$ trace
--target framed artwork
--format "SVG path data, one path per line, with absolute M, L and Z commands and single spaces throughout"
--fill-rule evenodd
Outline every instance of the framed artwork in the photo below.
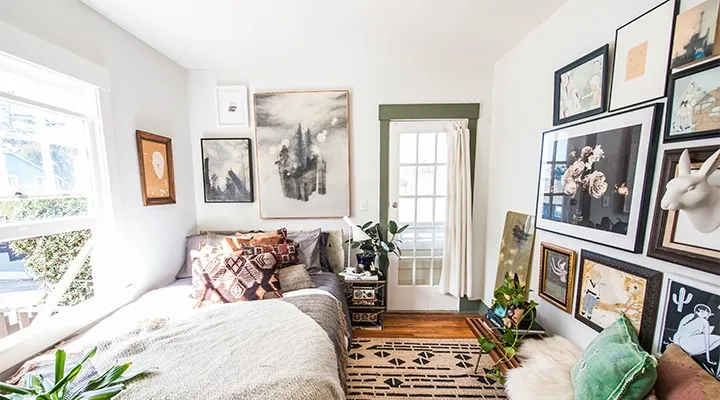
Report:
M 664 352 L 669 345 L 674 343 L 679 346 L 687 353 L 701 366 L 716 379 L 720 379 L 720 287 L 712 286 L 679 278 L 672 277 L 667 280 L 663 315 L 661 328 L 659 333 L 658 348 L 660 353 Z
M 720 0 L 677 0 L 671 57 L 671 68 L 680 68 L 713 55 L 720 53 L 720 41 L 717 36 L 717 32 L 720 4 Z
M 575 318 L 599 332 L 616 321 L 621 312 L 625 314 L 637 330 L 640 345 L 647 351 L 651 351 L 655 328 L 662 281 L 662 273 L 588 251 L 582 250 L 581 255 L 577 295 L 575 309 Z
M 250 203 L 254 201 L 251 147 L 251 140 L 247 138 L 236 138 L 232 139 L 218 138 L 201 139 L 201 150 L 203 165 L 204 198 L 206 203 Z
M 686 211 L 670 211 L 662 209 L 662 201 L 667 191 L 667 183 L 681 174 L 680 162 L 684 148 L 664 151 L 662 168 L 658 184 L 658 193 L 653 220 L 648 252 L 648 256 L 720 276 L 720 229 L 707 233 L 702 233 L 693 227 L 691 218 Z M 720 149 L 720 145 L 712 146 L 688 148 L 690 170 L 696 174 L 707 160 Z M 708 183 L 720 190 L 720 165 L 708 179 Z
M 216 94 L 218 121 L 218 126 L 228 126 L 249 127 L 248 97 L 247 86 L 218 86 L 216 89 Z
M 674 1 L 668 0 L 627 24 L 619 28 L 616 32 L 612 86 L 610 98 L 610 111 L 617 111 L 637 104 L 662 98 L 666 96 L 666 86 L 675 6 Z
M 554 94 L 554 126 L 577 120 L 602 113 L 607 110 L 607 94 L 609 69 L 608 64 L 609 44 L 602 47 L 562 68 L 555 73 Z
M 669 84 L 668 111 L 666 118 L 666 124 L 664 142 L 682 141 L 715 137 L 720 137 L 720 59 L 682 72 L 672 76 Z
M 143 203 L 146 206 L 172 204 L 176 204 L 176 199 L 171 138 L 161 136 L 144 131 L 136 130 L 136 136 Z
M 649 204 L 656 149 L 663 109 L 661 104 L 625 112 L 581 124 L 544 132 L 536 215 L 538 229 L 549 231 L 636 253 L 642 252 L 646 221 Z
M 543 242 L 541 243 L 540 260 L 540 275 L 538 289 L 539 296 L 568 313 L 572 313 L 572 301 L 575 278 L 576 262 L 576 253 L 574 251 Z
M 260 210 L 261 218 L 340 218 L 350 214 L 349 101 L 349 90 L 332 90 L 330 91 L 273 92 L 255 93 L 256 148 L 257 155 Z
M 502 285 L 506 274 L 509 273 L 513 276 L 517 273 L 521 285 L 527 285 L 530 279 L 531 265 L 535 231 L 535 217 L 520 213 L 509 211 L 506 215 L 505 223 L 503 233 L 501 240 L 501 247 L 498 262 L 498 267 L 495 287 Z

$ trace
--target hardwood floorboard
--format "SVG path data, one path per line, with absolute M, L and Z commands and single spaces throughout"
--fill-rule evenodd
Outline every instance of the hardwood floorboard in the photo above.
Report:
M 470 314 L 425 313 L 385 313 L 383 324 L 384 326 L 382 330 L 365 330 L 355 329 L 353 332 L 354 337 L 361 338 L 414 338 L 437 339 L 473 339 L 474 335 L 466 324 L 465 320 Z

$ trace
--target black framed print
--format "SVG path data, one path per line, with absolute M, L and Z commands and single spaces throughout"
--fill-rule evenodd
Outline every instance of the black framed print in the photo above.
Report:
M 720 197 L 720 164 L 710 171 L 713 161 L 717 164 L 720 145 L 673 149 L 665 151 L 658 186 L 656 202 L 647 256 L 720 276 L 720 230 L 717 226 L 720 215 L 720 202 L 710 199 L 715 196 Z M 680 176 L 678 183 L 667 184 Z M 707 172 L 700 174 L 706 164 Z M 697 227 L 698 222 L 707 226 Z M 692 190 L 687 190 L 689 186 L 693 186 Z M 663 202 L 667 209 L 663 210 Z M 682 154 L 687 150 L 686 156 Z
M 669 85 L 668 106 L 664 142 L 671 142 L 720 137 L 720 59 L 681 72 L 672 76 Z
M 575 309 L 575 318 L 599 332 L 616 321 L 621 313 L 625 314 L 637 331 L 640 345 L 649 352 L 652 348 L 662 282 L 662 273 L 592 252 L 583 250 L 580 258 L 578 288 Z
M 627 251 L 638 253 L 642 252 L 648 208 L 663 106 L 659 104 L 613 115 L 592 121 L 549 131 L 543 134 L 543 140 L 536 212 L 536 227 L 540 229 L 593 242 Z
M 553 124 L 558 125 L 574 121 L 602 113 L 607 111 L 607 98 L 609 66 L 608 67 L 609 45 L 606 45 L 575 61 L 555 72 L 554 91 L 554 107 Z
M 576 262 L 576 251 L 570 250 L 544 242 L 541 243 L 540 264 L 540 276 L 538 286 L 538 292 L 539 296 L 552 304 L 568 313 L 572 313 L 572 301 L 575 278 Z
M 609 111 L 616 111 L 646 102 L 660 99 L 666 96 L 667 77 L 669 66 L 673 24 L 675 12 L 675 0 L 668 0 L 616 30 L 614 61 Z
M 667 281 L 665 298 L 663 302 L 664 308 L 657 346 L 658 353 L 663 353 L 671 343 L 680 347 L 711 375 L 720 381 L 720 287 L 692 281 L 680 277 L 670 276 Z
M 254 196 L 251 149 L 251 140 L 247 138 L 205 138 L 200 140 L 203 165 L 204 198 L 206 203 L 254 203 Z

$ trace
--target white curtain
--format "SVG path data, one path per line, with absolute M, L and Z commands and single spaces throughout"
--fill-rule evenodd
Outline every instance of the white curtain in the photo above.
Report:
M 439 291 L 443 294 L 448 294 L 458 297 L 466 296 L 471 299 L 478 299 L 480 295 L 473 288 L 474 273 L 472 267 L 472 197 L 470 150 L 470 132 L 467 126 L 467 120 L 462 121 L 453 121 L 452 126 L 447 133 L 448 154 L 447 167 L 447 176 L 448 182 L 445 233 L 445 249 L 439 287 Z

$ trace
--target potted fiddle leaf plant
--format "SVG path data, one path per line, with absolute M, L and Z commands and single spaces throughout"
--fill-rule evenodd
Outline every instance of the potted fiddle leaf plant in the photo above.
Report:
M 369 238 L 364 240 L 352 242 L 352 248 L 361 250 L 364 257 L 374 257 L 375 263 L 383 276 L 387 278 L 387 273 L 389 266 L 389 254 L 395 254 L 399 259 L 402 253 L 398 244 L 403 242 L 397 237 L 407 229 L 409 225 L 405 225 L 400 228 L 395 221 L 390 220 L 385 228 L 379 223 L 369 221 L 362 225 L 357 225 Z M 359 260 L 362 257 L 358 256 Z

